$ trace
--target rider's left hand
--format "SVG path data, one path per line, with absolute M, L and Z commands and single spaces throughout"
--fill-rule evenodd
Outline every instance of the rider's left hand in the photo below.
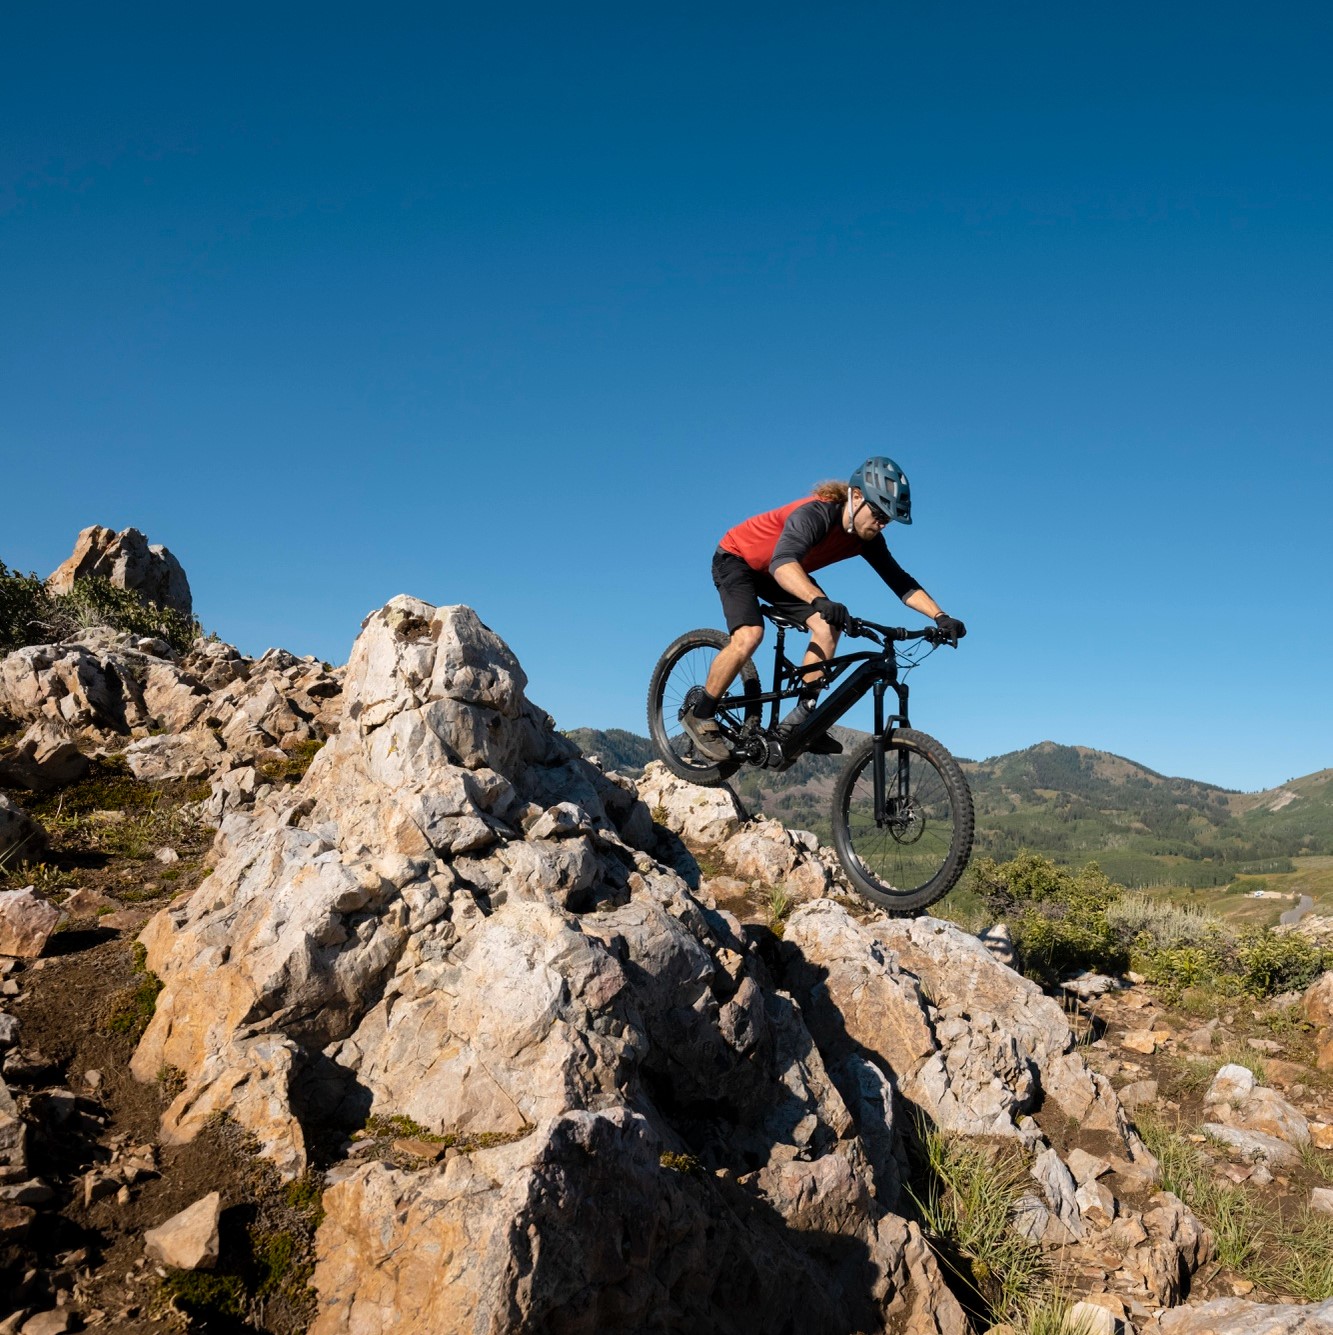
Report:
M 957 647 L 958 641 L 966 635 L 966 628 L 964 622 L 942 612 L 934 618 L 937 627 L 942 634 L 942 642 L 947 642 L 953 647 Z

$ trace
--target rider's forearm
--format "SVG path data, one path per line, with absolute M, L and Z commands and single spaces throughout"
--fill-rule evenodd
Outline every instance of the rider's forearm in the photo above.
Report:
M 933 619 L 941 614 L 942 609 L 930 595 L 923 589 L 917 588 L 903 597 L 902 601 L 909 607 Z
M 807 603 L 824 596 L 823 591 L 817 586 L 797 561 L 790 561 L 772 571 L 773 578 L 785 591 Z

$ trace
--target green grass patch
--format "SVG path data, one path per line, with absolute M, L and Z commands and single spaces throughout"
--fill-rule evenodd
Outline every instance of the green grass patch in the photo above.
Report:
M 917 1175 L 919 1186 L 908 1190 L 919 1212 L 924 1230 L 942 1264 L 953 1274 L 963 1290 L 980 1296 L 990 1320 L 1018 1324 L 1053 1298 L 1052 1280 L 1040 1245 L 1023 1237 L 1013 1225 L 1016 1203 L 1033 1188 L 1024 1154 L 1015 1145 L 958 1137 L 930 1128 L 919 1137 L 922 1160 Z
M 141 944 L 136 942 L 133 948 L 134 971 L 137 981 L 111 998 L 104 1013 L 100 1027 L 104 1033 L 128 1036 L 135 1043 L 143 1035 L 155 1012 L 156 1000 L 163 987 L 162 980 L 146 968 L 146 952 Z

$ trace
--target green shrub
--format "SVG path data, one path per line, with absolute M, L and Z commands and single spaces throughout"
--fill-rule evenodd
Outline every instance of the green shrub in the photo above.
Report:
M 1108 919 L 1108 911 L 1123 895 L 1123 888 L 1110 881 L 1093 862 L 1076 872 L 1057 866 L 1051 859 L 1024 852 L 1012 860 L 1002 864 L 988 858 L 977 861 L 971 873 L 970 889 L 984 902 L 991 913 L 1007 923 L 1027 974 L 1047 983 L 1080 968 L 1120 969 L 1128 965 L 1128 952 Z
M 28 645 L 58 642 L 96 626 L 108 626 L 117 631 L 163 639 L 179 652 L 184 652 L 201 632 L 200 624 L 191 616 L 144 601 L 134 592 L 117 587 L 104 578 L 78 578 L 68 593 L 54 595 L 34 572 L 25 575 L 9 570 L 0 562 L 0 650 L 8 651 Z
M 1280 934 L 1266 928 L 1248 932 L 1241 938 L 1236 955 L 1240 989 L 1258 998 L 1306 988 L 1330 965 L 1330 953 L 1297 933 Z

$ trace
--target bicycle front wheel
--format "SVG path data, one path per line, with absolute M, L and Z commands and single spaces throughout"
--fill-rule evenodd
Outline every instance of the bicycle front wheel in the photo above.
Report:
M 832 822 L 834 846 L 844 870 L 857 892 L 891 913 L 910 917 L 938 900 L 956 884 L 971 852 L 975 818 L 970 791 L 957 762 L 937 740 L 913 729 L 901 729 L 891 734 L 883 754 L 883 808 L 876 813 L 874 740 L 870 738 L 851 755 L 835 789 Z
M 694 693 L 701 691 L 716 654 L 730 641 L 726 632 L 706 628 L 685 633 L 669 646 L 654 669 L 648 690 L 647 709 L 649 732 L 657 754 L 669 770 L 678 777 L 703 786 L 718 786 L 739 769 L 738 760 L 714 761 L 698 753 L 680 721 L 686 706 L 693 703 Z M 716 718 L 727 739 L 734 739 L 748 720 L 758 721 L 762 709 L 755 699 L 760 693 L 758 674 L 752 662 L 746 661 L 728 695 L 742 695 L 744 703 L 719 710 Z

